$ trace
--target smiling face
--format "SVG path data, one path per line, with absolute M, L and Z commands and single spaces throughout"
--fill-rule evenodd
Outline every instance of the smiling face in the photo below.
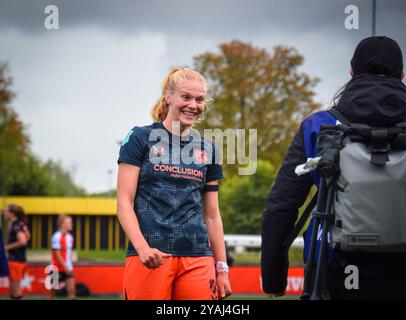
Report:
M 169 104 L 169 110 L 166 118 L 164 122 L 168 124 L 179 120 L 181 127 L 189 127 L 196 123 L 196 122 L 204 111 L 205 105 L 206 88 L 204 82 L 197 80 L 181 80 L 177 85 L 173 92 L 168 92 L 165 97 L 166 102 Z

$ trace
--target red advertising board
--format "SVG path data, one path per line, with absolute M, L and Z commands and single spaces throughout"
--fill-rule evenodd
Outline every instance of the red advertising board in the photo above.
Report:
M 124 265 L 77 265 L 75 268 L 75 277 L 77 283 L 81 283 L 86 285 L 92 294 L 121 294 L 123 277 Z M 235 266 L 230 268 L 230 280 L 234 294 L 264 294 L 261 288 L 261 272 L 259 266 Z M 29 265 L 28 269 L 22 282 L 23 293 L 26 295 L 46 295 L 48 291 L 45 287 L 45 265 Z M 303 267 L 293 267 L 289 269 L 288 278 L 287 295 L 297 295 L 301 294 L 303 285 Z M 0 295 L 6 295 L 8 290 L 8 279 L 3 277 L 0 281 Z

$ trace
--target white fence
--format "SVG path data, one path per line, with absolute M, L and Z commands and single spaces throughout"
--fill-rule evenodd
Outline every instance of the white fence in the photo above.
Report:
M 233 248 L 236 253 L 240 253 L 245 251 L 248 248 L 253 248 L 260 249 L 261 245 L 261 236 L 259 235 L 240 235 L 226 234 L 225 237 L 225 242 L 226 240 L 228 248 Z M 299 237 L 294 240 L 292 247 L 297 247 L 302 248 L 304 244 L 303 237 Z

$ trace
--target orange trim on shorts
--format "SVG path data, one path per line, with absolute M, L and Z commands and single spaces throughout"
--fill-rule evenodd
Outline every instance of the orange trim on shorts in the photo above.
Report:
M 14 261 L 10 261 L 8 262 L 9 268 L 9 277 L 10 281 L 21 281 L 24 277 L 27 267 L 27 263 L 23 262 Z
M 156 269 L 149 269 L 142 264 L 138 256 L 131 256 L 126 258 L 126 264 L 124 274 L 123 298 L 126 300 L 218 300 L 215 269 L 213 257 L 209 256 L 193 257 L 172 257 L 164 258 L 165 263 Z

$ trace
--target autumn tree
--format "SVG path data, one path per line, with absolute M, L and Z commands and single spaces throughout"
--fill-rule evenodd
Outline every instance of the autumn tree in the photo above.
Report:
M 194 59 L 195 68 L 205 76 L 211 87 L 211 93 L 214 99 L 214 104 L 209 107 L 204 119 L 197 128 L 244 129 L 257 129 L 258 141 L 258 158 L 269 160 L 275 167 L 279 167 L 288 146 L 302 119 L 320 106 L 314 102 L 314 87 L 319 80 L 301 72 L 299 68 L 303 62 L 303 57 L 293 48 L 276 46 L 270 54 L 266 49 L 255 47 L 250 44 L 239 41 L 233 41 L 219 45 L 219 52 L 207 52 L 197 56 Z

